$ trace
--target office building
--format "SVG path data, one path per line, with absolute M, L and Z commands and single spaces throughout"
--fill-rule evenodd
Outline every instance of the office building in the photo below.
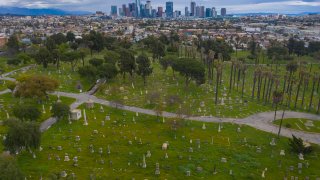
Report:
M 200 18 L 204 18 L 205 16 L 205 7 L 204 6 L 200 6 L 200 12 L 199 16 Z
M 185 17 L 189 17 L 190 13 L 189 12 L 188 7 L 185 7 Z
M 118 14 L 117 10 L 117 6 L 113 6 L 115 5 L 111 6 L 111 16 L 117 16 Z
M 212 7 L 212 17 L 215 17 L 213 18 L 217 17 L 217 12 L 215 7 Z
M 171 1 L 167 2 L 166 3 L 166 14 L 167 18 L 172 18 L 173 16 L 173 2 Z
M 137 3 L 135 3 L 136 7 L 135 10 L 136 8 L 136 15 L 135 13 L 136 17 L 141 17 L 140 14 L 141 11 L 140 8 L 141 10 L 140 6 L 141 8 L 140 0 L 138 0 L 134 1 Z
M 212 9 L 210 8 L 206 8 L 205 18 L 206 17 L 207 18 L 211 18 L 212 16 Z
M 195 2 L 191 2 L 191 4 L 190 9 L 191 7 L 190 12 L 190 16 L 195 16 L 196 8 L 196 3 Z
M 158 14 L 157 12 L 158 17 L 163 17 L 163 7 L 158 7 Z
M 227 11 L 226 8 L 221 8 L 221 16 L 226 16 L 227 15 Z

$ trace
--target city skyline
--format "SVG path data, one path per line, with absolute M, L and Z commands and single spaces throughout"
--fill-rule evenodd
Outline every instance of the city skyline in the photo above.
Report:
M 261 0 L 238 0 L 240 1 L 233 0 L 223 1 L 223 2 L 215 0 L 198 0 L 194 2 L 196 2 L 197 6 L 214 7 L 218 9 L 227 8 L 228 13 L 252 13 L 259 12 L 282 13 L 290 13 L 313 12 L 319 12 L 320 6 L 320 0 L 283 0 L 277 1 L 269 0 L 265 1 Z M 94 12 L 97 11 L 101 11 L 105 12 L 109 14 L 111 10 L 111 6 L 115 5 L 119 7 L 123 4 L 134 3 L 137 1 L 135 0 L 106 0 L 108 1 L 100 0 L 40 0 L 36 1 L 30 0 L 3 0 L 0 2 L 0 6 L 10 6 L 32 8 L 57 8 L 65 10 L 81 10 Z M 173 0 L 174 6 L 174 11 L 177 10 L 184 12 L 186 7 L 190 7 L 190 0 Z M 163 0 L 153 0 L 151 2 L 153 10 L 160 6 L 165 9 L 167 1 Z M 144 0 L 137 0 L 144 4 L 147 2 Z

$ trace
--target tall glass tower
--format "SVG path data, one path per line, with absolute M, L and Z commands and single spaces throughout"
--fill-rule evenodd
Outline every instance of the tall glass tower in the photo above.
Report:
M 167 2 L 166 3 L 166 15 L 168 18 L 172 18 L 173 16 L 173 2 L 171 1 Z
M 136 10 L 135 8 L 136 12 L 136 17 L 141 17 L 140 13 L 141 9 L 140 11 L 141 5 L 140 0 L 136 0 L 136 4 L 135 2 L 136 6 Z

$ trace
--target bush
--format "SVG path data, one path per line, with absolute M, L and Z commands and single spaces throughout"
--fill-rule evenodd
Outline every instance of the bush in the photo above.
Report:
M 301 153 L 304 154 L 308 154 L 312 152 L 312 146 L 310 144 L 304 143 L 304 141 L 300 138 L 298 138 L 293 135 L 292 134 L 292 139 L 289 139 L 289 146 L 290 146 L 292 151 L 299 154 Z
M 13 112 L 14 116 L 21 120 L 24 120 L 35 121 L 40 118 L 41 114 L 41 112 L 37 107 L 29 105 L 17 105 L 13 108 Z
M 55 103 L 53 106 L 51 111 L 54 117 L 57 117 L 59 119 L 64 118 L 68 116 L 70 112 L 70 107 L 68 105 L 61 103 Z
M 287 123 L 285 125 L 286 128 L 291 128 L 292 127 L 291 124 Z
M 21 62 L 21 60 L 17 58 L 12 58 L 14 59 L 8 59 L 7 62 L 8 65 L 19 65 Z

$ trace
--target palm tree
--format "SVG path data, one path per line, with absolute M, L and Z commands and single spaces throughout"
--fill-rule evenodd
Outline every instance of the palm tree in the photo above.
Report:
M 299 95 L 300 91 L 300 86 L 301 88 L 302 81 L 304 77 L 305 73 L 304 71 L 300 71 L 299 75 L 300 74 L 298 85 L 297 90 L 297 91 L 296 95 L 294 108 L 296 108 Z
M 283 92 L 278 91 L 274 91 L 273 94 L 273 103 L 275 104 L 275 108 L 274 121 L 276 120 L 277 111 L 278 105 L 282 100 L 283 96 Z M 278 138 L 279 138 L 282 124 L 282 120 L 281 120 L 278 134 Z
M 243 99 L 244 93 L 245 80 L 246 74 L 247 66 L 244 64 L 243 63 L 242 70 L 242 76 L 243 74 L 242 79 L 242 92 L 241 96 Z
M 290 62 L 288 65 L 287 63 L 286 69 L 289 73 L 289 77 L 288 81 L 290 82 L 292 78 L 293 74 L 297 71 L 298 65 L 296 61 L 294 61 Z M 287 92 L 288 92 L 290 87 L 290 83 L 289 83 L 287 87 Z
M 219 61 L 218 60 L 215 64 L 216 71 L 217 75 L 216 80 L 216 87 L 215 100 L 215 104 L 218 104 L 218 100 L 219 86 L 222 73 L 222 63 Z
M 313 83 L 312 87 L 310 101 L 309 106 L 309 110 L 310 112 L 313 100 L 314 93 L 315 87 L 316 82 L 318 81 L 319 77 L 318 75 L 314 75 L 313 79 Z
M 303 85 L 303 93 L 302 97 L 301 108 L 303 108 L 305 97 L 305 93 L 308 88 L 310 77 L 308 73 L 304 78 Z

